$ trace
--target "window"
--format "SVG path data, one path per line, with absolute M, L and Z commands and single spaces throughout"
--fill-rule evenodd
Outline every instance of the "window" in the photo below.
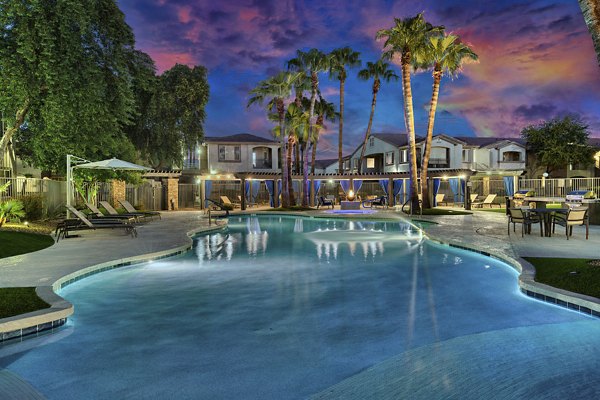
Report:
M 407 157 L 408 153 L 407 149 L 402 149 L 404 150 L 400 150 L 399 163 L 406 163 L 408 162 L 408 158 Z
M 387 152 L 385 155 L 385 161 L 386 165 L 393 165 L 394 163 L 394 152 Z
M 375 158 L 373 158 L 369 157 L 368 159 L 367 157 L 367 167 L 368 169 L 372 169 L 375 168 Z
M 374 137 L 370 137 L 369 140 L 369 146 L 372 147 L 373 147 L 375 142 L 374 141 Z
M 521 156 L 520 152 L 514 151 L 503 152 L 503 157 L 502 161 L 507 162 L 517 162 L 521 161 Z
M 430 166 L 436 165 L 434 166 L 443 167 L 441 166 L 447 167 L 449 163 L 449 149 L 445 147 L 432 147 L 429 162 Z
M 241 146 L 237 145 L 218 145 L 218 162 L 241 162 Z
M 462 152 L 462 161 L 468 163 L 472 161 L 472 150 L 468 149 L 463 149 Z

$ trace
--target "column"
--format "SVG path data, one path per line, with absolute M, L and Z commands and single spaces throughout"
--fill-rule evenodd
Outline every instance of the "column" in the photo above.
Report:
M 119 180 L 110 180 L 110 202 L 114 208 L 120 208 L 121 206 L 118 200 L 126 200 L 126 182 Z
M 168 210 L 172 210 L 174 211 L 178 210 L 178 202 L 179 178 L 167 178 L 167 206 Z

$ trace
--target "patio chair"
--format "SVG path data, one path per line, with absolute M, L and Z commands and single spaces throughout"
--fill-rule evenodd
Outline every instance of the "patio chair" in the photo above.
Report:
M 483 208 L 485 205 L 489 205 L 490 209 L 494 203 L 493 203 L 495 199 L 497 196 L 496 194 L 490 194 L 481 202 L 475 202 L 471 203 L 472 207 L 479 207 Z M 498 204 L 499 208 L 502 205 Z
M 157 217 L 161 220 L 161 213 L 157 211 L 142 211 L 138 210 L 126 200 L 118 200 L 119 202 L 127 212 L 127 213 L 135 215 L 143 214 L 146 218 L 152 218 Z
M 470 200 L 471 204 L 477 201 L 477 199 L 479 195 L 477 193 L 474 193 L 470 194 Z
M 565 226 L 567 241 L 571 235 L 572 237 L 573 226 L 580 226 L 584 225 L 586 228 L 586 240 L 590 239 L 589 238 L 589 223 L 588 208 L 582 208 L 578 209 L 572 209 L 568 211 L 566 215 L 557 213 L 553 216 L 552 227 L 552 231 L 554 234 L 556 224 L 563 226 Z
M 365 208 L 371 208 L 377 206 L 383 207 L 387 207 L 387 200 L 386 196 L 380 196 L 372 199 L 368 199 L 362 202 L 362 206 Z
M 237 207 L 239 208 L 241 204 L 237 203 L 231 202 L 228 196 L 220 196 L 221 202 L 225 205 L 230 206 L 234 208 Z
M 127 220 L 130 222 L 139 222 L 139 215 L 125 214 L 116 214 L 107 216 L 102 213 L 94 204 L 90 203 L 85 203 L 88 208 L 92 213 L 88 215 L 88 219 L 100 219 L 105 218 L 118 219 Z
M 64 239 L 67 237 L 70 231 L 82 230 L 111 229 L 125 229 L 126 233 L 131 235 L 133 237 L 137 237 L 137 232 L 135 226 L 123 220 L 105 218 L 107 219 L 96 219 L 90 220 L 81 212 L 68 204 L 67 209 L 77 217 L 77 219 L 67 219 L 60 223 L 56 233 L 57 241 L 60 240 L 61 233 Z
M 522 224 L 521 234 L 523 238 L 525 232 L 530 233 L 532 224 L 536 223 L 540 223 L 540 235 L 543 236 L 543 232 L 542 219 L 537 215 L 530 213 L 525 213 L 522 209 L 518 208 L 509 208 L 508 219 L 508 236 L 510 236 L 510 224 L 513 223 L 513 232 L 516 232 L 516 224 L 518 223 Z
M 331 206 L 332 210 L 334 208 L 334 204 L 333 201 L 322 196 L 319 196 L 318 199 L 317 209 L 318 209 L 322 206 Z
M 448 201 L 446 201 L 444 200 L 445 196 L 445 194 L 436 194 L 435 201 L 436 204 L 439 205 L 448 205 Z

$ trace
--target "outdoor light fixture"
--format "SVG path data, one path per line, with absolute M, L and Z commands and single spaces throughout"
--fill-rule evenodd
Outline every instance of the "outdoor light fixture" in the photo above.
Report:
M 445 174 L 442 178 L 444 181 L 448 179 L 448 178 Z

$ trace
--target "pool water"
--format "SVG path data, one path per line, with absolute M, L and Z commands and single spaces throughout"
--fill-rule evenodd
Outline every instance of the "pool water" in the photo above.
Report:
M 419 229 L 403 221 L 371 221 L 269 216 L 231 218 L 227 230 L 197 237 L 194 249 L 183 256 L 105 272 L 69 285 L 60 293 L 75 305 L 76 312 L 65 327 L 55 333 L 0 347 L 0 367 L 19 375 L 49 399 L 120 398 L 232 399 L 377 398 L 421 399 L 458 398 L 588 399 L 600 397 L 596 379 L 600 366 L 600 320 L 525 297 L 518 291 L 516 271 L 495 259 L 427 241 Z

